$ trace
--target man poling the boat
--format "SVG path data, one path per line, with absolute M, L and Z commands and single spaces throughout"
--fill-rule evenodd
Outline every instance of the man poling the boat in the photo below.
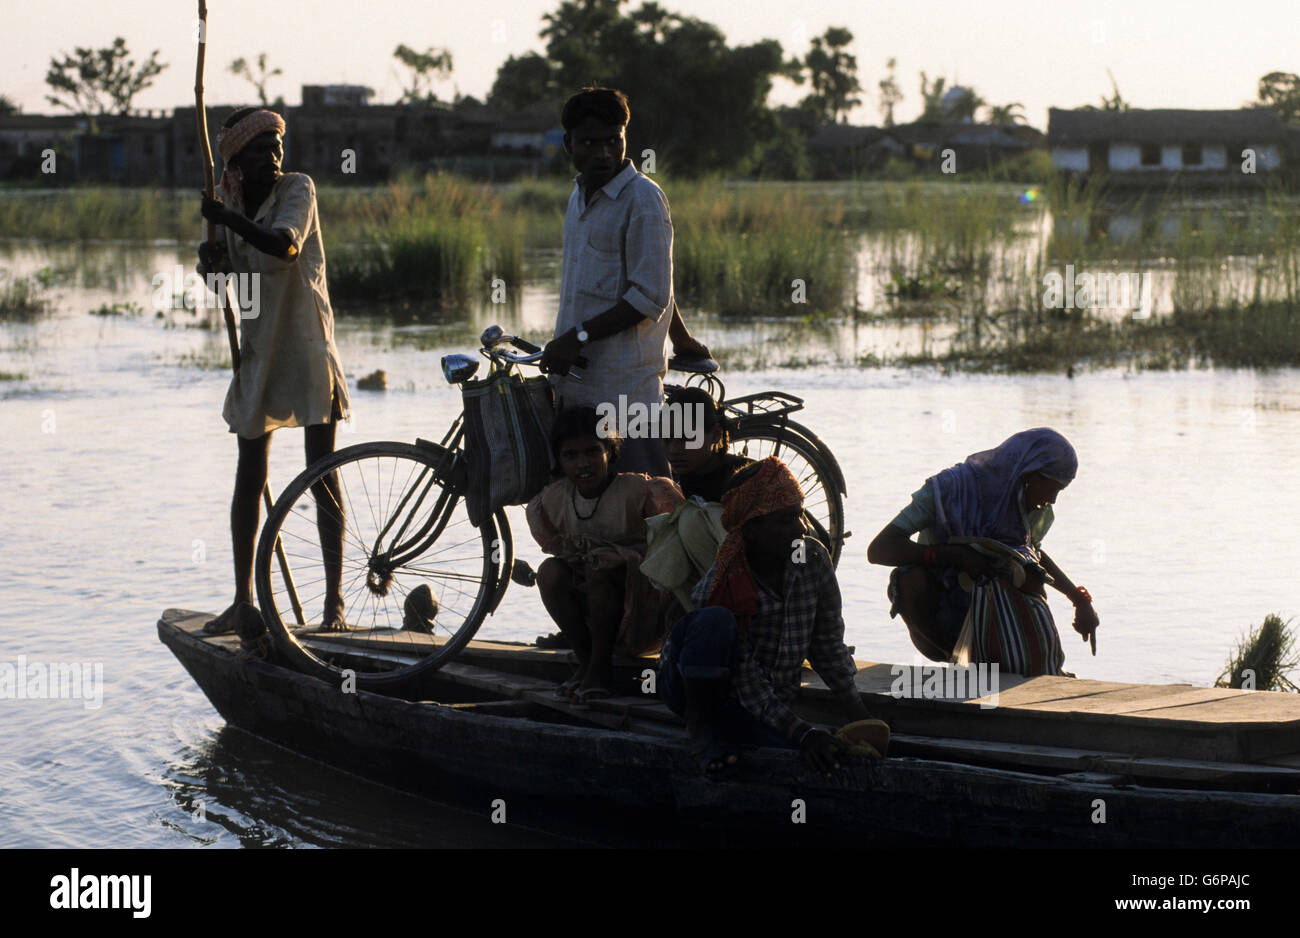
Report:
M 336 421 L 348 417 L 349 403 L 346 381 L 333 338 L 333 317 L 326 287 L 325 260 L 313 182 L 305 173 L 281 173 L 283 118 L 273 111 L 248 107 L 231 113 L 218 137 L 218 147 L 225 164 L 217 199 L 203 197 L 202 216 L 224 228 L 224 238 L 199 246 L 200 274 L 223 272 L 248 281 L 241 289 L 255 300 L 243 313 L 237 369 L 224 402 L 223 417 L 237 437 L 239 454 L 230 516 L 236 587 L 233 604 L 204 628 L 212 634 L 230 631 L 252 602 L 254 550 L 260 515 L 258 500 L 266 481 L 270 432 L 281 427 L 304 427 L 307 464 L 334 452 Z M 341 589 L 343 511 L 335 478 L 320 483 L 317 520 L 325 563 L 323 629 L 333 631 L 346 630 Z
M 1049 582 L 1075 605 L 1074 630 L 1094 646 L 1098 618 L 1087 590 L 1074 584 L 1042 550 L 1041 542 L 1054 519 L 1052 504 L 1077 473 L 1078 458 L 1072 445 L 1055 429 L 1037 428 L 1015 434 L 993 450 L 982 451 L 932 477 L 912 495 L 912 502 L 874 538 L 868 549 L 868 562 L 896 567 L 890 578 L 891 616 L 902 614 L 915 646 L 931 660 L 998 664 L 1004 672 L 1027 675 L 1060 674 L 1065 654 L 1042 587 Z
M 828 553 L 816 539 L 807 538 L 802 517 L 803 496 L 797 481 L 780 460 L 770 457 L 735 473 L 722 495 L 723 525 L 727 533 L 713 565 L 691 594 L 697 608 L 675 623 L 660 655 L 657 691 L 666 704 L 685 719 L 693 750 L 705 775 L 719 776 L 738 763 L 740 745 L 799 748 L 809 764 L 820 771 L 832 771 L 847 748 L 840 740 L 797 716 L 789 707 L 799 690 L 802 662 L 808 659 L 853 721 L 867 720 L 869 716 L 855 685 L 856 665 L 843 643 L 844 630 L 839 589 Z M 877 729 L 887 737 L 887 728 L 880 722 Z

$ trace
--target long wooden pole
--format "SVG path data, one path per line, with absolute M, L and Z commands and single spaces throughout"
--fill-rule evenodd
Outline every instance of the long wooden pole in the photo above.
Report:
M 209 198 L 215 198 L 215 170 L 208 129 L 203 86 L 205 60 L 207 15 L 206 0 L 198 0 L 199 25 L 195 81 L 196 125 L 205 177 L 204 193 Z M 240 352 L 237 324 L 228 292 L 229 282 L 223 278 L 220 295 L 233 369 L 237 374 L 240 364 Z M 282 543 L 277 536 L 275 552 L 297 624 L 304 624 L 305 620 Z M 269 476 L 262 490 L 262 497 L 268 516 L 273 508 Z M 216 226 L 212 220 L 206 220 L 206 240 L 210 243 L 217 243 Z

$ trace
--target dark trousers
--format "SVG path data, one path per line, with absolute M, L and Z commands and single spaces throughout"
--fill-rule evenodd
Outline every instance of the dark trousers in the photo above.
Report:
M 711 606 L 695 610 L 682 617 L 672 628 L 660 654 L 656 687 L 658 695 L 669 708 L 679 715 L 686 716 L 685 680 L 716 681 L 720 692 L 727 696 L 719 710 L 719 728 L 727 739 L 737 744 L 781 748 L 795 748 L 784 736 L 752 716 L 730 692 L 730 678 L 736 655 L 737 625 L 734 615 L 723 606 Z

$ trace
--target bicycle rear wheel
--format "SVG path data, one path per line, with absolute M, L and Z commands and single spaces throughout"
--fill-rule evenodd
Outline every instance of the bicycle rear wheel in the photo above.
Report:
M 344 669 L 353 672 L 357 687 L 396 693 L 415 685 L 415 680 L 450 659 L 468 642 L 498 598 L 501 513 L 478 528 L 470 525 L 463 501 L 464 469 L 459 454 L 435 445 L 376 442 L 347 447 L 311 465 L 291 483 L 275 502 L 261 533 L 255 564 L 257 592 L 261 611 L 279 649 L 300 669 L 329 681 L 341 680 Z M 318 627 L 332 578 L 337 578 L 349 631 L 324 633 Z M 273 552 L 277 538 L 281 541 L 291 569 L 292 587 L 286 580 Z M 341 557 L 335 539 L 320 532 L 342 528 Z
M 833 563 L 837 565 L 845 535 L 843 505 L 837 476 L 829 467 L 819 449 L 810 441 L 811 433 L 792 421 L 742 421 L 739 428 L 732 433 L 730 451 L 757 461 L 773 455 L 786 464 L 798 482 L 804 494 L 805 519 L 809 526 L 809 534 L 819 540 L 827 548 Z

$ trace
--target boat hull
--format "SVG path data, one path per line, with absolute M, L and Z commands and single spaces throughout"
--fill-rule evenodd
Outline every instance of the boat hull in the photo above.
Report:
M 893 757 L 848 765 L 830 780 L 808 771 L 794 751 L 756 750 L 748 753 L 741 771 L 724 782 L 705 780 L 695 769 L 682 736 L 571 725 L 524 716 L 475 712 L 473 706 L 407 701 L 366 692 L 344 693 L 330 683 L 264 662 L 240 660 L 230 649 L 160 620 L 158 632 L 227 723 L 275 744 L 385 784 L 520 824 L 565 832 L 596 843 L 660 845 L 690 843 L 840 845 L 938 845 L 1152 847 L 1293 847 L 1300 830 L 1300 796 L 1149 788 L 1114 783 L 1114 778 L 1042 775 L 910 757 Z

